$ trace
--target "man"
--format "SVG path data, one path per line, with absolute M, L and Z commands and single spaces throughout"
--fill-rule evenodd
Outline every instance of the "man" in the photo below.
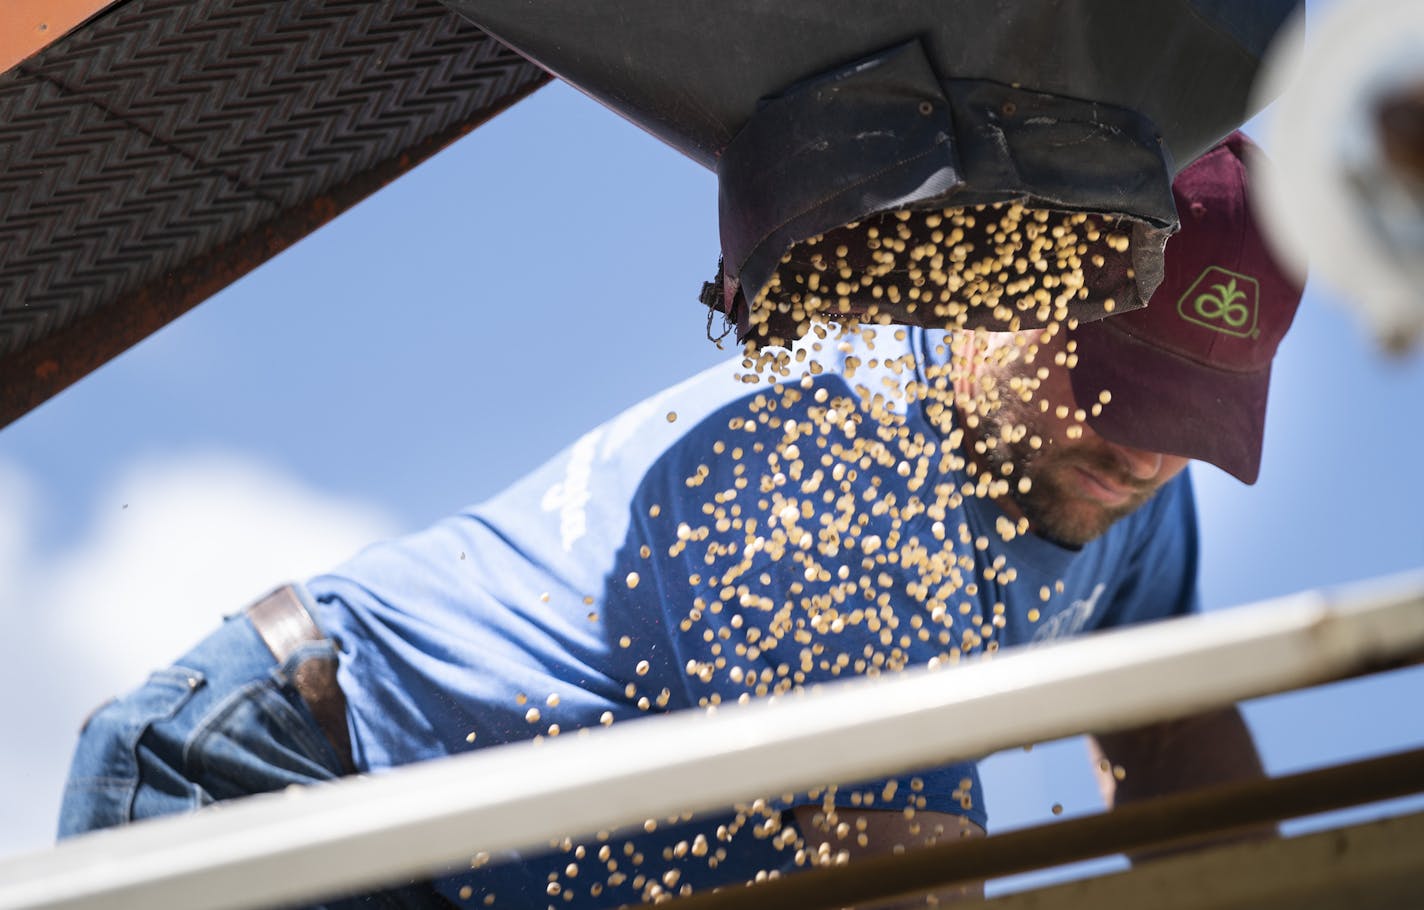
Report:
M 872 675 L 1191 611 L 1195 604 L 1196 538 L 1187 459 L 1207 459 L 1250 483 L 1257 475 L 1270 361 L 1301 293 L 1271 262 L 1246 204 L 1244 159 L 1253 152 L 1238 134 L 1183 172 L 1175 188 L 1185 227 L 1168 245 L 1165 282 L 1148 308 L 1085 326 L 966 336 L 899 326 L 840 333 L 821 326 L 766 385 L 719 366 L 627 411 L 497 497 L 408 537 L 372 546 L 335 571 L 278 592 L 241 614 L 135 693 L 98 711 L 83 732 L 62 811 L 61 836 L 356 771 L 371 772 L 493 744 L 560 735 L 652 713 L 736 702 L 856 675 Z M 980 833 L 988 820 L 973 763 L 761 799 L 718 816 L 652 821 L 638 837 L 596 838 L 371 898 L 361 906 L 527 905 L 615 906 L 906 845 Z M 1139 733 L 1100 738 L 1105 764 L 1128 769 L 1118 794 L 1125 799 L 1261 771 L 1248 735 L 1234 710 Z

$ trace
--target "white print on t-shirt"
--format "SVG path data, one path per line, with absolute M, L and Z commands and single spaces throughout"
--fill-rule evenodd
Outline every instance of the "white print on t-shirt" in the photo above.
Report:
M 571 448 L 563 480 L 548 488 L 541 499 L 541 508 L 546 512 L 558 510 L 560 514 L 560 534 L 562 547 L 565 552 L 570 552 L 575 543 L 585 535 L 587 530 L 586 507 L 590 500 L 589 486 L 592 473 L 592 466 L 603 429 L 595 429 L 578 440 Z
M 607 460 L 616 453 L 631 439 L 637 436 L 640 428 L 648 424 L 669 394 L 665 392 L 629 408 L 609 423 L 586 434 L 571 446 L 563 480 L 548 488 L 541 499 L 541 508 L 546 512 L 558 510 L 560 514 L 560 532 L 562 548 L 567 553 L 587 532 L 587 506 L 590 501 L 590 485 L 595 459 Z
M 1107 586 L 1100 582 L 1094 588 L 1090 596 L 1085 599 L 1072 601 L 1070 605 L 1041 624 L 1032 638 L 1035 643 L 1073 636 L 1082 631 L 1089 623 L 1096 611 L 1098 601 Z

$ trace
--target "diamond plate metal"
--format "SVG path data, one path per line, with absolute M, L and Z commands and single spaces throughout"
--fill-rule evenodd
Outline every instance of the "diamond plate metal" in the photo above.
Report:
M 0 78 L 0 426 L 12 420 L 549 79 L 546 74 L 432 0 L 372 3 L 353 0 L 126 0 Z

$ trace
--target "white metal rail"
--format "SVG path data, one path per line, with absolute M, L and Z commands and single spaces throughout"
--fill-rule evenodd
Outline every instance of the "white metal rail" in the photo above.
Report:
M 575 737 L 498 747 L 368 777 L 226 803 L 188 816 L 160 819 L 78 838 L 47 851 L 0 861 L 0 910 L 203 908 L 229 910 L 292 903 L 379 885 L 465 864 L 478 850 L 495 854 L 683 812 L 712 810 L 755 797 L 963 759 L 1070 734 L 1127 727 L 1325 681 L 1424 653 L 1424 571 L 1329 591 L 1312 591 L 1247 607 L 1095 635 L 941 670 L 908 672 L 888 679 L 846 681 L 812 693 L 736 707 L 647 718 Z

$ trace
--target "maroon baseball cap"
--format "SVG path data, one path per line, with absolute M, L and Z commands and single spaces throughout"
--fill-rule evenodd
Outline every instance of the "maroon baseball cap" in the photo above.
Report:
M 1111 398 L 1088 423 L 1097 433 L 1116 444 L 1208 461 L 1251 485 L 1258 476 L 1272 359 L 1295 314 L 1303 290 L 1272 256 L 1253 212 L 1247 186 L 1249 170 L 1270 166 L 1258 148 L 1238 131 L 1185 168 L 1174 181 L 1173 190 L 1182 228 L 1165 245 L 1165 278 L 1146 307 L 1079 326 L 1071 336 L 1077 341 L 1078 363 L 1070 372 L 1076 402 L 1088 409 L 1106 389 Z

